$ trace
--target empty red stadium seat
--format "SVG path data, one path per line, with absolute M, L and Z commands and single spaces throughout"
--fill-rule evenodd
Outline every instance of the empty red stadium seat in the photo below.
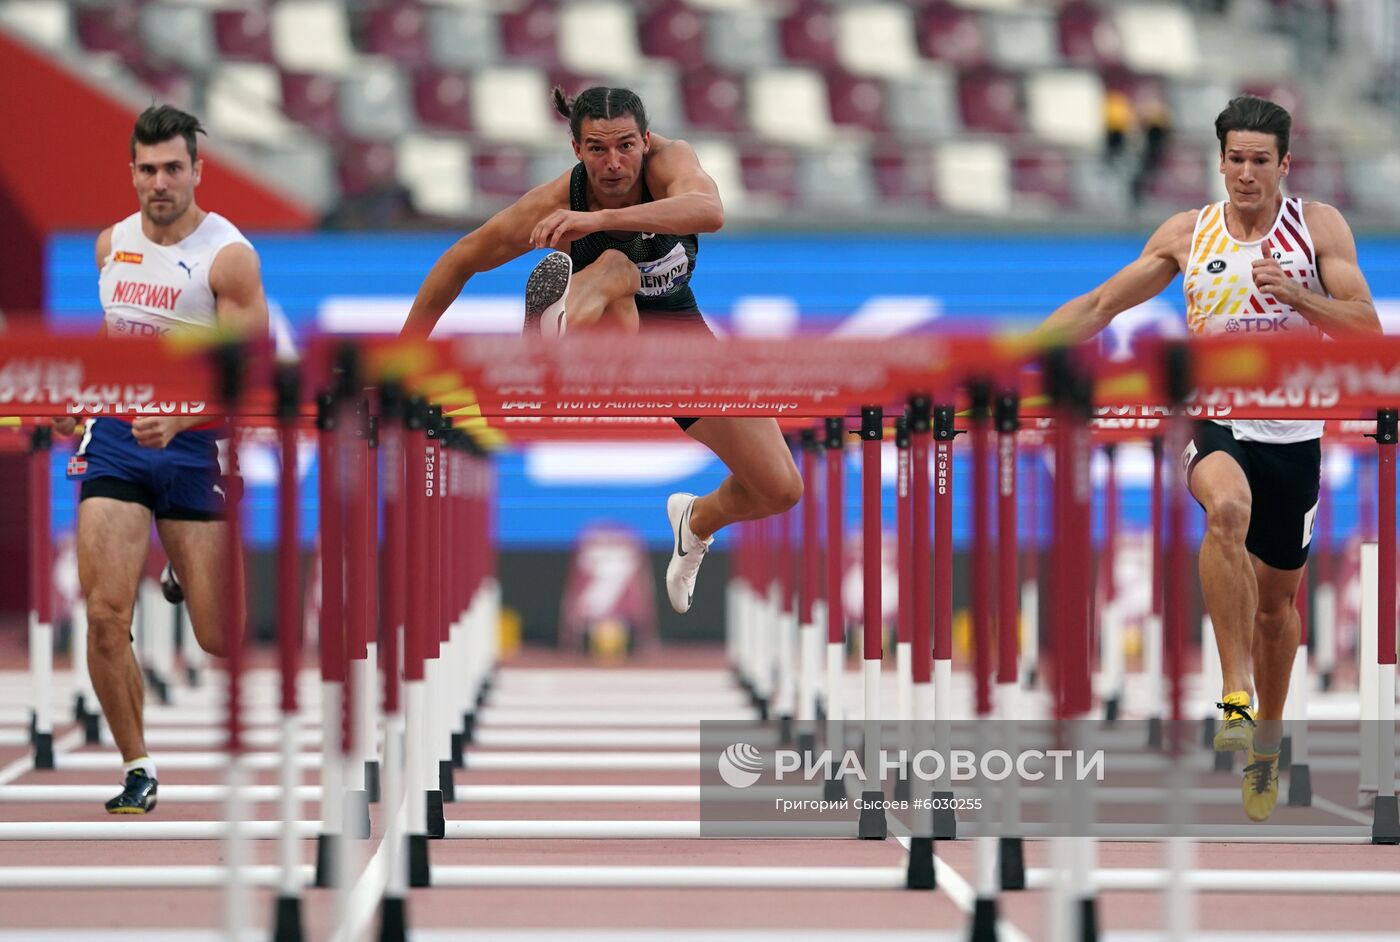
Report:
M 319 133 L 334 137 L 342 135 L 342 127 L 337 106 L 338 88 L 335 80 L 325 76 L 300 73 L 283 73 L 282 78 L 283 105 L 288 117 Z
M 396 163 L 393 145 L 381 142 L 344 141 L 337 148 L 339 178 L 343 194 L 347 196 L 355 196 L 381 189 L 395 180 Z
M 413 94 L 415 109 L 419 120 L 425 127 L 448 131 L 464 132 L 470 129 L 468 106 L 469 86 L 466 77 L 459 73 L 431 68 L 423 68 L 414 73 L 413 80 Z
M 528 151 L 512 147 L 474 147 L 472 154 L 472 177 L 474 188 L 480 193 L 491 196 L 513 198 L 524 193 L 531 188 L 530 161 Z
M 835 46 L 835 23 L 830 11 L 825 5 L 815 2 L 803 2 L 779 22 L 780 47 L 789 62 L 826 68 L 835 66 L 837 61 Z
M 1023 130 L 1021 94 L 1018 81 L 1012 74 L 989 67 L 979 67 L 963 71 L 959 76 L 958 87 L 959 106 L 963 124 L 969 131 L 989 133 L 1015 134 Z
M 1121 60 L 1121 39 L 1112 20 L 1094 3 L 1074 1 L 1062 8 L 1058 20 L 1058 28 L 1060 52 L 1068 63 L 1102 68 L 1117 65 Z
M 828 73 L 827 78 L 832 121 L 838 124 L 856 126 L 875 132 L 888 131 L 885 109 L 885 97 L 883 85 L 878 80 L 859 77 L 837 70 Z
M 402 65 L 412 67 L 427 64 L 429 60 L 429 52 L 426 34 L 426 16 L 423 10 L 415 6 L 402 3 L 371 11 L 365 24 L 364 37 L 365 48 L 371 52 L 392 57 Z
M 961 66 L 979 65 L 987 60 L 987 40 L 981 20 L 975 12 L 953 6 L 945 2 L 935 2 L 918 16 L 917 33 L 920 50 L 925 56 Z
M 557 20 L 555 7 L 552 3 L 536 1 L 518 10 L 502 14 L 500 22 L 503 47 L 509 58 L 540 64 L 551 65 L 557 62 Z
M 744 86 L 738 78 L 708 67 L 699 67 L 686 72 L 682 77 L 683 101 L 687 123 L 700 130 L 722 132 L 738 132 L 745 129 Z
M 643 53 L 648 56 L 670 59 L 686 64 L 704 61 L 704 23 L 696 11 L 682 2 L 669 2 L 659 6 L 643 17 L 640 24 L 640 43 Z
M 214 12 L 214 23 L 216 43 L 220 55 L 225 58 L 247 61 L 272 62 L 270 19 L 265 10 L 255 8 L 247 10 L 222 10 Z
M 884 202 L 901 206 L 931 206 L 936 202 L 933 174 L 933 157 L 928 147 L 917 146 L 883 147 L 871 155 L 872 171 L 877 191 Z
M 743 149 L 739 157 L 744 189 L 751 193 L 760 194 L 783 204 L 790 204 L 795 200 L 797 180 L 797 162 L 793 154 L 784 148 L 767 145 L 753 145 Z
M 119 3 L 113 6 L 93 7 L 79 6 L 76 11 L 76 30 L 79 42 L 87 51 L 116 53 L 124 62 L 133 63 L 144 61 L 145 55 L 138 34 L 138 10 L 135 4 Z

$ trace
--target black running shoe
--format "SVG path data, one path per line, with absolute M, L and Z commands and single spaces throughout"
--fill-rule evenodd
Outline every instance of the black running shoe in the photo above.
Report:
M 167 563 L 162 573 L 160 583 L 163 594 L 169 603 L 178 605 L 184 601 L 184 594 L 183 589 L 176 577 L 171 564 Z
M 134 769 L 127 773 L 123 790 L 119 795 L 106 802 L 105 806 L 108 814 L 144 814 L 154 810 L 157 803 L 157 780 L 148 776 L 140 769 Z

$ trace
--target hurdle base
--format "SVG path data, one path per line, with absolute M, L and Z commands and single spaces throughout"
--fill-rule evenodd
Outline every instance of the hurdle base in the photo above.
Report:
M 1214 745 L 1214 737 L 1216 730 L 1216 719 L 1213 715 L 1203 719 L 1201 725 L 1201 743 L 1204 747 L 1213 749 Z
M 1281 738 L 1280 747 L 1278 769 L 1281 774 L 1291 768 L 1292 762 L 1292 736 L 1286 735 Z
M 817 723 L 825 723 L 827 719 L 826 709 L 824 703 L 820 701 L 818 701 L 815 706 L 815 717 Z
M 317 834 L 315 876 L 313 886 L 320 888 L 327 888 L 335 885 L 335 875 L 338 852 L 337 848 L 339 835 L 327 833 Z
M 1150 716 L 1147 722 L 1147 748 L 1152 749 L 1158 749 L 1162 748 L 1163 742 L 1163 722 L 1161 716 Z
M 344 793 L 344 810 L 343 825 L 345 834 L 354 839 L 361 840 L 368 839 L 371 834 L 371 828 L 368 793 L 363 790 L 351 790 Z
M 754 701 L 754 705 L 758 712 L 760 721 L 765 722 L 769 721 L 769 702 L 767 698 L 755 696 Z
M 34 732 L 33 737 L 33 747 L 34 751 L 33 766 L 35 770 L 51 770 L 55 768 L 52 734 L 51 732 Z
M 407 925 L 405 900 L 400 897 L 386 895 L 382 902 L 380 914 L 380 929 L 378 937 L 379 942 L 406 942 Z
M 455 788 L 454 767 L 451 760 L 439 760 L 438 768 L 439 790 L 442 797 L 442 801 L 448 803 L 455 802 Z
M 302 942 L 303 936 L 301 916 L 301 899 L 295 896 L 280 896 L 275 900 L 273 942 Z
M 898 776 L 895 781 L 893 793 L 896 801 L 910 801 L 912 797 L 910 780 L 908 772 L 908 768 L 907 763 L 902 765 Z
M 94 713 L 87 713 L 82 718 L 82 726 L 84 733 L 84 745 L 101 745 L 101 715 Z
M 970 936 L 971 942 L 997 942 L 998 938 L 997 926 L 998 914 L 997 902 L 995 899 L 979 897 L 975 901 L 974 906 L 972 924 Z
M 475 716 L 475 712 L 468 711 L 463 713 L 463 722 L 461 735 L 463 747 L 472 744 L 474 740 Z M 459 749 L 458 756 L 462 755 Z
M 408 882 L 410 887 L 417 888 L 430 886 L 430 875 L 428 841 L 427 834 L 408 834 L 408 857 L 409 873 Z
M 1079 912 L 1078 939 L 1082 942 L 1098 942 L 1099 937 L 1096 899 L 1092 897 L 1081 899 L 1079 905 Z
M 443 804 L 443 793 L 439 790 L 427 790 L 425 794 L 426 798 L 426 813 L 425 828 L 427 836 L 434 839 L 440 839 L 445 837 L 445 822 Z
M 88 713 L 85 701 L 85 696 L 82 692 L 74 695 L 73 712 L 73 722 L 79 724 L 83 723 Z
M 464 734 L 460 732 L 453 732 L 450 734 L 451 744 L 451 763 L 454 768 L 465 768 L 465 763 L 463 758 L 464 740 Z
M 1234 768 L 1234 752 L 1216 752 L 1214 755 L 1214 761 L 1213 770 L 1216 772 L 1233 772 Z
M 1400 845 L 1400 810 L 1397 806 L 1397 795 L 1377 795 L 1374 800 L 1373 811 L 1372 844 Z
M 858 838 L 864 840 L 884 840 L 888 835 L 888 826 L 885 814 L 881 804 L 884 800 L 884 793 L 878 790 L 867 790 L 862 792 L 861 799 L 862 804 L 858 826 Z
M 185 667 L 186 675 L 186 681 L 188 686 L 193 688 L 200 686 L 201 671 L 196 667 L 192 666 Z
M 930 890 L 936 888 L 936 874 L 934 865 L 933 842 L 932 837 L 912 837 L 910 841 L 906 875 L 906 888 L 911 889 Z
M 365 760 L 364 773 L 365 790 L 368 802 L 376 805 L 381 799 L 380 765 L 378 760 Z
M 1309 764 L 1304 763 L 1294 764 L 1290 769 L 1289 786 L 1287 804 L 1291 807 L 1310 807 L 1312 803 L 1312 787 Z
M 934 802 L 933 815 L 933 837 L 937 840 L 957 840 L 957 818 L 953 807 L 954 793 L 950 791 L 934 791 L 931 796 Z
M 794 736 L 793 723 L 793 718 L 791 714 L 783 714 L 779 716 L 779 740 L 782 745 L 792 745 Z
M 809 761 L 815 751 L 816 739 L 814 734 L 809 732 L 805 732 L 798 735 L 796 749 L 803 758 L 804 762 Z
M 1334 680 L 1334 673 L 1332 670 L 1322 671 L 1320 678 L 1320 684 L 1322 692 L 1329 692 L 1332 688 Z
M 838 778 L 830 777 L 825 780 L 823 790 L 823 799 L 829 801 L 838 801 L 847 797 L 844 783 Z
M 1119 695 L 1115 694 L 1105 699 L 1104 704 L 1104 722 L 1110 724 L 1116 723 L 1120 716 L 1121 704 Z
M 1022 837 L 1002 837 L 999 841 L 999 868 L 1000 886 L 1002 890 L 1024 890 L 1026 886 L 1024 843 Z

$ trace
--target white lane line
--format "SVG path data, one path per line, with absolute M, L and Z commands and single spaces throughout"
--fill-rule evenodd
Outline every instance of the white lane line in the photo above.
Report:
M 15 760 L 0 771 L 0 785 L 6 784 L 20 777 L 33 769 L 33 754 L 29 753 Z M 84 732 L 80 729 L 75 729 L 53 743 L 53 749 L 56 756 L 60 753 L 81 745 L 84 739 Z
M 1337 804 L 1326 798 L 1315 794 L 1312 798 L 1312 806 L 1319 809 L 1361 824 L 1368 825 L 1373 824 L 1373 818 L 1359 811 Z
M 973 887 L 935 852 L 934 859 L 936 888 L 947 894 L 948 898 L 965 914 L 970 914 L 974 907 L 976 896 Z M 1006 919 L 998 915 L 998 931 L 1000 942 L 1032 942 L 1029 938 Z M 894 819 L 890 824 L 890 831 L 907 852 L 910 845 L 910 834 L 900 821 Z

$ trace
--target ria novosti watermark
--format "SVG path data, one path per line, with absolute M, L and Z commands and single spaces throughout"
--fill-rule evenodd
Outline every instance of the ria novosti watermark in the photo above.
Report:
M 869 781 L 902 778 L 931 782 L 1005 781 L 1013 776 L 1024 782 L 1104 781 L 1105 775 L 1105 750 L 1025 749 L 1014 753 L 1000 749 L 977 751 L 969 749 L 879 750 L 877 765 L 868 771 L 858 749 L 801 752 L 793 749 L 774 749 L 770 765 L 756 747 L 747 742 L 737 742 L 722 750 L 716 762 L 721 779 L 733 788 L 746 788 L 757 782 L 770 766 L 774 782 L 841 780 Z

